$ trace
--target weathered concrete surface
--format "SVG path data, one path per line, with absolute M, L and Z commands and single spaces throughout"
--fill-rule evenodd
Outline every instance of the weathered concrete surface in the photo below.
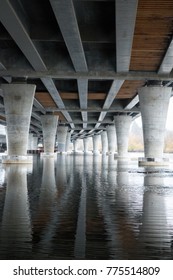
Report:
M 23 84 L 3 84 L 1 87 L 3 91 L 7 126 L 7 152 L 8 156 L 7 163 L 11 163 L 32 162 L 31 157 L 27 158 L 28 138 L 30 122 L 33 103 L 35 90 L 35 85 Z M 5 163 L 5 156 L 3 159 L 3 163 Z M 11 161 L 10 159 L 11 156 Z
M 54 154 L 55 142 L 55 137 L 57 129 L 58 121 L 59 116 L 51 115 L 42 115 L 41 118 L 43 133 L 44 150 L 45 156 L 46 154 L 49 155 Z
M 108 151 L 108 141 L 107 132 L 106 131 L 102 131 L 101 133 L 101 137 L 102 149 L 102 154 L 106 154 Z
M 140 165 L 148 165 L 147 162 L 151 165 L 160 165 L 168 163 L 161 160 L 163 157 L 164 142 L 165 130 L 169 101 L 171 94 L 172 89 L 170 87 L 154 86 L 144 87 L 139 89 L 139 97 L 141 112 L 143 126 L 144 146 L 144 150 L 146 161 L 145 159 L 139 160 L 141 162 Z
M 67 126 L 58 126 L 57 133 L 58 148 L 58 152 L 62 153 L 66 152 L 66 140 L 68 128 Z
M 132 117 L 128 115 L 118 115 L 114 117 L 115 127 L 116 127 L 117 143 L 117 152 L 118 152 L 117 156 L 120 157 L 127 157 L 128 151 L 128 146 L 129 134 L 130 126 L 132 121 Z
M 116 140 L 116 133 L 115 126 L 113 123 L 112 125 L 108 125 L 106 128 L 108 140 L 108 153 L 110 154 L 114 154 L 116 150 L 117 145 Z
M 101 143 L 101 140 L 100 135 L 94 135 L 92 136 L 93 142 L 93 154 L 96 155 L 100 154 L 99 147 Z

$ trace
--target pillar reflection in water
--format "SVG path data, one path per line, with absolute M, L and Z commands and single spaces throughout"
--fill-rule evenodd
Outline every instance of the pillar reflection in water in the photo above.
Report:
M 145 189 L 143 200 L 143 207 L 142 224 L 140 229 L 139 242 L 140 246 L 143 250 L 143 254 L 147 257 L 147 254 L 150 258 L 152 250 L 153 254 L 153 258 L 166 258 L 167 254 L 171 249 L 171 239 L 169 226 L 167 220 L 167 216 L 165 198 L 164 182 L 165 178 L 158 174 L 151 173 L 146 175 L 144 179 L 144 183 Z
M 34 233 L 33 235 L 34 239 L 34 244 L 33 251 L 35 255 L 38 259 L 41 251 L 41 258 L 45 258 L 49 255 L 49 251 L 51 246 L 52 237 L 53 237 L 56 226 L 57 221 L 56 206 L 56 201 L 57 191 L 55 179 L 55 161 L 53 157 L 42 157 L 43 166 L 42 181 L 41 185 L 39 201 L 38 209 L 36 217 L 34 220 L 34 225 L 33 229 Z
M 81 191 L 79 205 L 77 221 L 77 227 L 76 231 L 75 242 L 74 255 L 76 259 L 85 259 L 86 247 L 86 203 L 87 191 L 86 178 L 86 174 L 85 170 L 86 160 L 87 156 L 85 156 L 80 158 L 84 160 L 83 164 L 79 165 L 78 166 L 79 175 L 81 176 Z
M 6 167 L 6 171 L 7 185 L 5 201 L 4 207 L 1 227 L 0 232 L 0 259 L 29 259 L 30 257 L 32 245 L 31 244 L 31 227 L 30 218 L 28 197 L 27 186 L 27 166 L 23 165 L 17 165 L 13 164 Z

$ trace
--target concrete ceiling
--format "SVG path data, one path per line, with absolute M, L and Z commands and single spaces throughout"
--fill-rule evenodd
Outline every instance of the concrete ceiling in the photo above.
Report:
M 163 86 L 171 86 L 173 78 L 173 43 L 172 39 L 173 31 L 173 0 L 167 0 L 87 0 L 65 0 L 1 0 L 0 15 L 0 83 L 9 83 L 16 81 L 36 84 L 36 91 L 32 114 L 30 131 L 39 135 L 42 134 L 40 115 L 48 113 L 59 115 L 59 125 L 67 125 L 72 132 L 72 139 L 86 137 L 105 129 L 107 125 L 113 122 L 113 116 L 117 114 L 128 113 L 134 118 L 140 113 L 138 94 L 138 89 L 152 79 L 162 81 Z M 0 91 L 0 123 L 5 124 L 5 113 L 3 103 L 3 95 Z

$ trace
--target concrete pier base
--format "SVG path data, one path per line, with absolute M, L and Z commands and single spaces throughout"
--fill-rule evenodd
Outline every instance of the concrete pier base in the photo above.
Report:
M 40 154 L 42 158 L 43 157 L 51 157 L 55 158 L 57 154 L 57 153 L 52 152 L 54 153 L 48 152 L 44 152 Z
M 139 158 L 138 161 L 138 165 L 141 166 L 169 166 L 170 162 L 169 163 L 169 158 Z
M 33 162 L 33 157 L 31 156 L 25 155 L 27 156 L 9 155 L 6 155 L 2 156 L 2 163 L 5 164 L 26 164 L 24 163 L 28 164 L 32 164 Z

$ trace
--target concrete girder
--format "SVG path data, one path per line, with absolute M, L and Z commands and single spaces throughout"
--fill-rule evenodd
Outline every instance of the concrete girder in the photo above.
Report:
M 86 79 L 78 79 L 77 82 L 78 86 L 79 98 L 80 107 L 83 111 L 84 108 L 85 110 L 87 109 L 88 97 L 88 80 Z M 85 129 L 87 126 L 87 122 L 88 118 L 87 116 L 87 112 L 82 111 L 81 113 L 84 124 L 83 122 L 83 128 Z
M 108 110 L 110 107 L 116 96 L 124 81 L 118 81 L 114 80 L 109 91 L 103 106 L 103 111 L 104 109 Z M 107 112 L 101 112 L 98 120 L 100 122 L 101 120 L 102 122 L 105 117 Z M 95 127 L 96 128 L 100 127 L 99 126 L 99 123 L 97 123 Z
M 158 72 L 158 74 L 168 74 L 172 71 L 173 65 L 173 39 L 172 39 L 167 50 L 160 66 Z
M 61 0 L 50 0 L 51 5 L 63 36 L 65 42 L 72 61 L 75 69 L 78 73 L 78 71 L 83 71 L 87 73 L 88 69 L 83 48 L 80 36 L 78 25 L 72 0 L 65 0 L 67 1 Z M 64 11 L 66 11 L 66 15 L 64 18 Z
M 36 47 L 32 41 L 24 25 L 21 20 L 18 16 L 10 2 L 2 0 L 1 3 L 0 15 L 1 21 L 2 23 L 21 50 L 30 63 L 34 69 L 35 71 L 39 71 L 43 72 L 48 70 L 38 51 Z M 47 89 L 58 107 L 62 108 L 66 108 L 65 107 L 52 79 L 50 78 L 40 78 Z M 63 112 L 64 117 L 68 120 L 71 120 L 70 116 L 67 112 Z
M 122 1 L 116 0 L 116 5 L 115 9 L 116 15 L 116 68 L 117 72 L 125 72 L 129 71 L 129 68 L 131 56 L 131 52 L 133 40 L 133 39 L 136 17 L 137 10 L 138 0 L 130 0 Z

